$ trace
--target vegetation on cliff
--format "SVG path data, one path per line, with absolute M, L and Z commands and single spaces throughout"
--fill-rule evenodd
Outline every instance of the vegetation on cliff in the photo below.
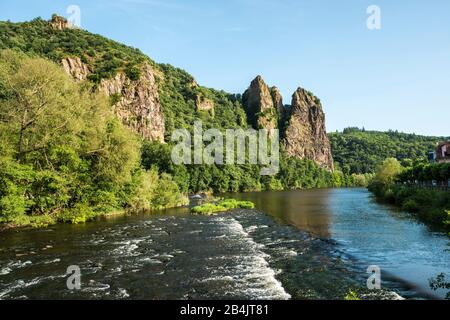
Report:
M 50 22 L 39 18 L 37 18 L 29 22 L 18 23 L 0 22 L 0 49 L 11 49 L 24 52 L 33 55 L 44 57 L 59 64 L 63 58 L 70 57 L 79 57 L 81 61 L 89 65 L 92 73 L 89 77 L 92 81 L 98 83 L 101 79 L 114 77 L 119 71 L 124 71 L 131 77 L 135 79 L 139 77 L 139 66 L 145 61 L 152 61 L 143 54 L 139 50 L 119 43 L 106 38 L 102 36 L 90 33 L 84 30 L 75 28 L 55 29 Z
M 160 102 L 165 116 L 166 136 L 166 141 L 170 141 L 170 136 L 174 129 L 191 128 L 195 119 L 201 119 L 208 128 L 235 128 L 247 126 L 245 114 L 239 97 L 223 92 L 201 86 L 197 84 L 192 76 L 183 70 L 167 64 L 157 64 L 138 49 L 127 46 L 85 30 L 74 28 L 54 29 L 52 22 L 37 18 L 29 22 L 18 23 L 0 22 L 0 49 L 10 49 L 23 52 L 29 55 L 42 57 L 52 60 L 59 65 L 64 58 L 77 57 L 88 67 L 90 73 L 87 78 L 95 85 L 99 85 L 101 80 L 113 78 L 119 73 L 124 73 L 131 81 L 139 78 L 142 65 L 146 63 L 150 64 L 154 70 L 159 92 Z M 197 109 L 195 103 L 197 98 L 207 98 L 214 102 L 215 108 L 214 113 L 203 112 Z M 114 96 L 110 99 L 119 99 L 120 97 Z

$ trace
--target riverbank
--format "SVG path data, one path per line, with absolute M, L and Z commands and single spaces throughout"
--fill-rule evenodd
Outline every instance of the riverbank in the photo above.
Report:
M 254 208 L 254 203 L 236 203 L 231 200 L 225 203 L 221 206 L 216 204 L 208 203 L 209 202 L 214 202 L 213 191 L 207 191 L 192 195 L 181 197 L 175 193 L 176 197 L 167 205 L 160 204 L 159 207 L 142 206 L 142 200 L 136 201 L 136 203 L 141 203 L 140 207 L 135 206 L 127 209 L 123 208 L 115 209 L 105 212 L 93 212 L 92 208 L 84 207 L 75 214 L 73 211 L 69 214 L 65 216 L 59 215 L 21 215 L 16 217 L 10 221 L 0 221 L 0 232 L 13 229 L 32 229 L 45 228 L 59 223 L 76 224 L 92 222 L 97 220 L 114 216 L 130 214 L 128 212 L 156 211 L 160 210 L 173 209 L 188 206 L 192 200 L 193 205 L 193 213 L 200 214 L 211 214 L 241 208 Z M 325 189 L 325 188 L 308 188 L 303 191 L 309 190 L 311 191 Z M 282 191 L 294 191 L 292 190 L 279 190 Z M 257 191 L 261 193 L 269 191 Z M 343 187 L 342 189 L 353 187 Z
M 387 203 L 392 204 L 404 211 L 412 213 L 421 221 L 431 226 L 445 230 L 450 237 L 450 192 L 437 190 L 417 188 L 405 185 L 393 185 L 389 186 L 371 185 L 368 189 L 375 195 L 378 200 Z
M 420 187 L 426 185 L 444 185 L 444 182 L 450 180 L 450 164 L 418 163 L 413 166 L 403 167 L 397 159 L 392 158 L 388 158 L 378 167 L 373 180 L 367 188 L 375 195 L 378 200 L 392 204 L 407 212 L 414 213 L 417 218 L 428 225 L 439 229 L 445 231 L 450 235 L 450 192 L 436 188 L 432 189 Z M 429 181 L 432 183 L 424 183 Z
M 65 223 L 76 224 L 97 221 L 100 219 L 104 219 L 129 214 L 133 212 L 154 211 L 158 211 L 149 209 L 135 210 L 116 209 L 106 213 L 98 213 L 94 215 L 80 214 L 76 216 L 76 219 L 63 220 L 60 216 L 53 216 L 45 215 L 20 217 L 22 218 L 16 222 L 0 223 L 0 232 L 12 229 L 21 228 L 25 229 L 30 228 L 34 229 L 43 228 L 60 223 Z M 246 201 L 237 201 L 233 199 L 216 199 L 206 194 L 199 194 L 183 200 L 176 205 L 162 208 L 158 210 L 165 209 L 163 210 L 185 207 L 191 204 L 191 200 L 194 205 L 189 211 L 194 214 L 205 215 L 209 215 L 229 211 L 236 209 L 252 209 L 256 206 L 252 202 Z
M 128 209 L 115 209 L 108 212 L 97 213 L 96 215 L 91 216 L 83 215 L 83 219 L 68 220 L 64 221 L 60 217 L 47 215 L 27 216 L 21 216 L 18 220 L 11 222 L 0 223 L 0 233 L 5 231 L 14 229 L 23 230 L 46 228 L 53 225 L 60 224 L 76 224 L 89 223 L 105 219 L 128 215 L 134 212 L 144 212 L 142 211 L 150 212 L 165 209 L 174 209 L 186 206 L 188 205 L 188 201 L 186 198 L 186 202 L 180 203 L 179 205 L 156 209 L 144 209 L 139 210 L 135 209 L 132 210 Z
M 44 228 L 61 223 L 66 223 L 68 222 L 59 221 L 57 217 L 44 215 L 42 216 L 30 216 L 22 217 L 19 221 L 13 222 L 0 223 L 0 232 L 2 232 L 13 229 L 21 229 L 25 230 L 32 229 Z M 117 209 L 107 213 L 103 213 L 96 215 L 96 216 L 84 221 L 79 221 L 75 224 L 87 222 L 92 222 L 101 219 L 114 217 L 127 214 L 127 211 L 123 209 Z

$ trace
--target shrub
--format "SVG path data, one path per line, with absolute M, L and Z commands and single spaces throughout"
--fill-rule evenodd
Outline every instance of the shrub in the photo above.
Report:
M 384 191 L 384 199 L 389 202 L 395 202 L 395 194 L 393 190 L 394 189 L 389 188 Z
M 172 207 L 176 207 L 188 204 L 188 201 L 186 197 L 180 193 L 179 187 L 177 185 L 172 179 L 170 175 L 166 174 L 162 174 L 158 182 L 158 186 L 155 191 L 154 195 L 152 199 L 152 209 L 163 209 Z
M 217 204 L 212 203 L 207 203 L 202 205 L 196 206 L 191 209 L 191 212 L 198 214 L 206 215 L 210 215 L 214 213 L 222 212 L 231 210 L 239 208 L 246 209 L 253 209 L 255 206 L 253 202 L 247 201 L 240 201 L 233 199 L 229 199 L 218 202 Z
M 191 210 L 193 213 L 205 215 L 209 215 L 215 213 L 227 211 L 228 209 L 224 207 L 210 203 L 209 203 L 194 207 Z
M 33 206 L 30 208 L 33 213 L 43 214 L 44 213 L 50 213 L 56 210 L 60 210 L 66 206 L 70 198 L 68 192 L 67 183 L 68 181 L 56 173 L 46 170 L 36 172 L 35 177 L 31 187 L 33 194 Z
M 157 169 L 154 167 L 147 171 L 142 171 L 138 173 L 137 182 L 138 186 L 134 195 L 130 201 L 131 209 L 138 210 L 166 209 L 166 208 L 183 206 L 188 204 L 188 199 L 180 190 L 176 183 L 172 179 L 170 175 L 166 174 L 159 175 Z
M 89 205 L 80 203 L 75 206 L 75 207 L 70 209 L 66 209 L 59 213 L 57 217 L 58 221 L 75 224 L 84 223 L 88 221 L 93 219 L 96 215 L 95 213 Z
M 413 212 L 417 212 L 419 208 L 418 209 L 418 205 L 416 201 L 412 199 L 408 199 L 403 203 L 402 208 L 403 210 Z
M 0 160 L 0 217 L 4 222 L 8 222 L 21 215 L 25 214 L 31 203 L 28 196 L 30 184 L 34 178 L 34 172 L 30 166 L 23 165 L 16 163 L 12 160 L 6 157 L 2 157 Z
M 125 73 L 128 78 L 133 81 L 135 81 L 139 79 L 140 78 L 141 72 L 138 66 L 129 66 L 125 69 Z
M 446 210 L 445 213 L 446 211 L 446 218 L 445 216 L 444 224 L 449 227 L 450 227 L 450 210 Z
M 352 301 L 353 300 L 361 300 L 361 299 L 356 292 L 350 289 L 344 298 L 344 300 Z

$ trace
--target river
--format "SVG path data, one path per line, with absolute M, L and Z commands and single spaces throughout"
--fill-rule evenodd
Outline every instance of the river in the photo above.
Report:
M 426 298 L 444 298 L 445 291 L 432 291 L 427 280 L 443 272 L 450 274 L 449 240 L 446 235 L 429 229 L 406 214 L 377 203 L 365 189 L 326 189 L 322 190 L 230 194 L 225 196 L 254 201 L 257 210 L 239 210 L 210 217 L 190 215 L 186 207 L 157 213 L 120 216 L 80 225 L 56 225 L 45 229 L 10 231 L 0 233 L 0 299 L 294 299 L 342 299 L 351 289 L 368 299 Z M 382 290 L 366 290 L 367 268 L 370 264 L 380 266 Z M 69 277 L 66 273 L 68 266 L 78 266 L 81 272 L 81 290 L 68 290 L 66 282 Z

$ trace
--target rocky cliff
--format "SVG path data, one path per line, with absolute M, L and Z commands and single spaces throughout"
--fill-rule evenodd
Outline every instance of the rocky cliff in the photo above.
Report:
M 87 78 L 91 72 L 88 66 L 82 62 L 80 58 L 78 57 L 66 57 L 68 58 L 64 58 L 61 62 L 63 67 L 66 72 L 67 73 L 73 77 L 76 81 L 81 81 L 87 79 Z
M 278 113 L 279 127 L 281 130 L 285 119 L 285 107 L 283 103 L 282 95 L 277 87 L 273 86 L 270 90 L 274 106 Z
M 100 90 L 116 100 L 114 106 L 114 111 L 123 122 L 144 138 L 153 141 L 164 142 L 165 127 L 163 114 L 161 108 L 157 86 L 152 68 L 149 64 L 144 64 L 141 68 L 140 77 L 136 80 L 130 80 L 125 74 L 120 72 L 113 79 L 102 79 L 100 83 Z
M 63 30 L 69 28 L 70 28 L 70 23 L 64 18 L 60 16 L 54 15 L 53 14 L 51 21 L 50 19 L 50 24 L 53 29 L 58 30 Z
M 286 150 L 289 155 L 312 160 L 322 167 L 332 171 L 333 169 L 333 160 L 331 150 L 330 142 L 326 132 L 325 121 L 325 117 L 320 100 L 311 93 L 299 87 L 293 95 L 288 117 L 286 121 L 286 127 L 283 141 Z
M 274 101 L 270 90 L 260 75 L 258 76 L 251 82 L 250 86 L 243 95 L 243 104 L 249 123 L 256 129 L 266 129 L 270 131 L 278 128 L 278 116 Z
M 116 76 L 110 79 L 102 79 L 99 86 L 99 90 L 113 98 L 114 103 L 113 107 L 116 114 L 122 121 L 125 124 L 141 135 L 145 139 L 155 141 L 164 142 L 165 127 L 163 114 L 161 108 L 157 85 L 152 67 L 148 64 L 144 64 L 141 68 L 140 77 L 136 80 L 131 80 L 122 72 L 117 73 Z M 87 65 L 82 62 L 80 58 L 76 57 L 72 58 L 64 58 L 61 62 L 64 70 L 77 81 L 81 81 L 87 79 L 91 71 Z
M 138 49 L 127 46 L 84 30 L 71 28 L 66 19 L 54 15 L 50 21 L 35 19 L 29 24 L 18 24 L 7 22 L 0 25 L 1 48 L 14 48 L 33 55 L 39 52 L 44 57 L 61 64 L 66 72 L 77 81 L 91 80 L 98 89 L 110 96 L 114 110 L 122 121 L 146 139 L 163 142 L 164 136 L 179 128 L 187 128 L 199 115 L 213 127 L 224 129 L 245 126 L 245 112 L 248 123 L 256 129 L 263 128 L 270 130 L 279 129 L 287 152 L 293 156 L 310 159 L 329 170 L 333 168 L 330 146 L 325 129 L 325 117 L 319 100 L 307 91 L 300 89 L 294 94 L 291 107 L 283 105 L 282 96 L 276 87 L 269 87 L 260 76 L 256 77 L 242 97 L 198 85 L 190 74 L 171 65 L 155 63 Z
M 247 116 L 248 121 L 255 129 L 264 128 L 268 130 L 276 129 L 280 129 L 282 139 L 286 150 L 289 155 L 303 159 L 310 159 L 322 167 L 332 171 L 333 169 L 333 161 L 330 144 L 326 131 L 325 124 L 325 116 L 319 99 L 309 92 L 300 87 L 294 94 L 292 100 L 292 105 L 287 108 L 284 106 L 281 94 L 277 87 L 269 88 L 259 75 L 252 81 L 250 86 L 243 96 L 243 103 Z
M 214 108 L 215 106 L 213 101 L 198 94 L 197 94 L 195 99 L 195 103 L 197 111 L 206 111 L 211 112 L 212 115 L 214 115 Z

